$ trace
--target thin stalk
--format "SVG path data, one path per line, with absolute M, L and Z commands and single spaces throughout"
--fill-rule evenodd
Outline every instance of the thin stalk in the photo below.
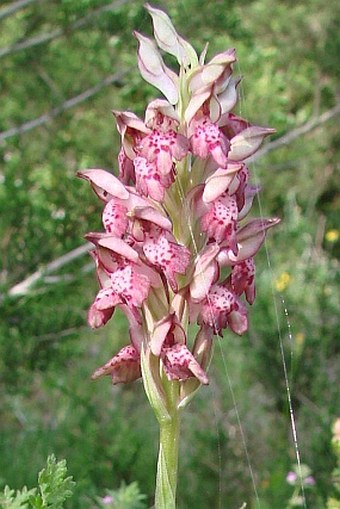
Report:
M 179 388 L 177 382 L 169 382 L 168 393 L 169 403 L 171 403 L 171 414 L 170 419 L 160 420 L 160 441 L 157 468 L 156 484 L 155 503 L 155 509 L 176 509 L 176 495 L 178 471 L 179 440 L 180 432 L 180 411 L 177 407 L 178 392 Z

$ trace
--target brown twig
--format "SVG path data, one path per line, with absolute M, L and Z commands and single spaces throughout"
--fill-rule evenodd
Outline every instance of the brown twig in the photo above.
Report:
M 105 87 L 119 81 L 126 73 L 127 71 L 123 70 L 108 76 L 93 87 L 86 90 L 80 94 L 67 100 L 60 105 L 54 108 L 48 112 L 32 120 L 25 122 L 22 124 L 9 129 L 0 133 L 0 142 L 17 135 L 22 134 L 46 123 L 47 123 L 65 111 L 76 106 L 85 101 L 102 90 Z

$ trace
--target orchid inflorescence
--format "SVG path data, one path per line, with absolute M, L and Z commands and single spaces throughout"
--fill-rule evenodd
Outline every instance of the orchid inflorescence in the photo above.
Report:
M 199 58 L 193 47 L 177 34 L 168 16 L 161 10 L 145 5 L 152 18 L 156 42 L 138 33 L 138 64 L 142 77 L 160 90 L 166 99 L 156 99 L 147 106 L 144 121 L 130 111 L 113 111 L 123 144 L 118 157 L 119 177 L 100 169 L 80 170 L 79 176 L 89 181 L 96 194 L 105 204 L 102 217 L 104 232 L 87 234 L 87 239 L 95 246 L 91 254 L 95 262 L 100 289 L 89 311 L 88 320 L 92 328 L 101 327 L 110 320 L 116 307 L 124 311 L 129 323 L 130 343 L 93 374 L 93 378 L 110 374 L 113 383 L 130 382 L 143 376 L 147 394 L 153 406 L 157 408 L 157 397 L 167 406 L 164 384 L 178 380 L 177 406 L 184 406 L 199 385 L 208 383 L 207 371 L 214 335 L 222 336 L 224 329 L 229 328 L 238 335 L 243 334 L 248 328 L 246 301 L 251 305 L 255 298 L 255 267 L 253 258 L 265 239 L 266 230 L 278 223 L 278 219 L 246 219 L 259 187 L 249 183 L 249 172 L 245 161 L 256 152 L 265 137 L 273 133 L 273 129 L 256 126 L 230 112 L 236 105 L 239 79 L 233 77 L 233 64 L 236 60 L 235 49 L 229 49 L 205 63 L 207 47 Z M 175 57 L 179 65 L 179 75 L 166 66 L 158 48 Z

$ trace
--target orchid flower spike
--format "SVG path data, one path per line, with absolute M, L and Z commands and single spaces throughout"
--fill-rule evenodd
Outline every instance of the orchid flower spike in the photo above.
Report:
M 193 47 L 177 33 L 169 17 L 162 11 L 146 4 L 146 8 L 152 19 L 155 40 L 136 32 L 139 71 L 144 79 L 159 90 L 164 97 L 154 100 L 146 107 L 145 118 L 141 119 L 129 111 L 113 111 L 121 141 L 116 175 L 101 169 L 87 169 L 79 172 L 79 176 L 88 181 L 103 204 L 102 232 L 86 235 L 94 247 L 92 253 L 96 268 L 99 290 L 87 317 L 92 328 L 102 327 L 112 318 L 116 307 L 125 312 L 129 325 L 129 341 L 119 352 L 94 372 L 93 378 L 110 375 L 114 383 L 126 383 L 142 377 L 147 395 L 160 423 L 166 422 L 188 403 L 199 386 L 210 382 L 207 373 L 215 335 L 223 336 L 226 328 L 240 336 L 248 329 L 248 305 L 255 301 L 255 266 L 254 257 L 264 241 L 267 230 L 277 224 L 280 219 L 248 218 L 253 199 L 259 188 L 252 183 L 246 160 L 257 151 L 265 138 L 273 133 L 274 129 L 252 125 L 232 112 L 237 102 L 237 85 L 241 79 L 233 76 L 233 65 L 236 60 L 235 48 L 227 49 L 205 63 L 207 47 L 199 59 Z M 161 51 L 175 58 L 176 72 L 165 65 Z M 195 325 L 200 329 L 194 338 L 189 336 Z

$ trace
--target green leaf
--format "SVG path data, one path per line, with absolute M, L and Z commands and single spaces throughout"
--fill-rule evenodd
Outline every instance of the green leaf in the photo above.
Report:
M 29 490 L 25 487 L 20 492 L 19 490 L 15 492 L 15 490 L 9 488 L 7 485 L 4 490 L 0 495 L 0 505 L 1 509 L 25 509 L 31 507 L 27 504 L 29 504 L 30 497 L 34 496 L 36 492 L 36 488 Z
M 40 495 L 33 500 L 33 507 L 40 508 L 62 509 L 64 501 L 72 495 L 73 491 L 73 487 L 75 484 L 71 477 L 66 477 L 67 471 L 66 460 L 57 461 L 54 455 L 50 455 L 47 460 L 46 467 L 39 473 L 38 480 Z

